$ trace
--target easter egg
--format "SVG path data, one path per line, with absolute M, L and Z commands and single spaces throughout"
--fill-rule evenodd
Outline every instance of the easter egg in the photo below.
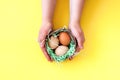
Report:
M 56 37 L 51 36 L 48 43 L 50 48 L 53 49 L 57 48 L 59 44 L 59 39 Z
M 59 40 L 61 44 L 65 46 L 69 45 L 70 41 L 70 37 L 68 33 L 66 32 L 61 32 L 59 35 Z
M 68 47 L 66 46 L 60 45 L 62 46 L 58 46 L 55 51 L 55 53 L 57 56 L 61 56 L 65 54 L 68 50 Z

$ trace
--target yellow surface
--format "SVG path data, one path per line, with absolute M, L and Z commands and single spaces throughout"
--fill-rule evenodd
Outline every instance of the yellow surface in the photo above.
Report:
M 68 60 L 62 63 L 54 63 L 56 62 L 51 63 L 47 61 L 41 51 L 37 42 L 37 39 L 39 28 L 41 24 L 41 1 L 39 0 L 0 0 L 0 80 L 120 80 L 120 25 L 120 0 L 86 0 L 84 7 L 83 13 L 81 19 L 81 23 L 83 30 L 85 34 L 86 41 L 84 46 L 84 50 L 81 51 L 79 55 L 75 57 L 72 61 L 68 61 Z M 55 29 L 56 29 L 64 25 L 68 25 L 69 17 L 69 9 L 68 11 L 69 6 L 68 4 L 69 0 L 58 0 L 57 6 L 54 19 Z

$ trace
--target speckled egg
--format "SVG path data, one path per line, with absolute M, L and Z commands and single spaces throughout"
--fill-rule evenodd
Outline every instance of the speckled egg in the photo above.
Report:
M 66 46 L 60 45 L 62 46 L 58 46 L 55 51 L 55 53 L 57 56 L 61 56 L 65 54 L 68 50 L 68 47 Z

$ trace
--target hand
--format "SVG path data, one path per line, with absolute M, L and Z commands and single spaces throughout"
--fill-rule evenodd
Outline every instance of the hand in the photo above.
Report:
M 77 42 L 78 45 L 76 49 L 76 53 L 80 51 L 82 48 L 83 50 L 83 44 L 85 40 L 83 31 L 82 30 L 79 24 L 80 23 L 73 23 L 75 24 L 71 24 L 70 23 L 69 28 L 71 31 L 71 32 L 75 38 L 76 38 Z
M 45 39 L 46 37 L 52 29 L 53 25 L 52 23 L 44 23 L 44 25 L 43 23 L 39 32 L 38 41 L 42 51 L 43 51 L 44 54 L 48 61 L 52 61 L 45 48 Z

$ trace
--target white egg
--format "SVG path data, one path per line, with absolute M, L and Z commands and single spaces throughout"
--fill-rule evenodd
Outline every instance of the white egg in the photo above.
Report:
M 61 45 L 63 46 L 58 46 L 55 51 L 55 53 L 57 56 L 61 56 L 65 54 L 68 50 L 68 47 L 66 46 Z
M 53 49 L 57 48 L 59 44 L 59 39 L 56 37 L 51 36 L 49 42 L 48 43 L 50 48 Z

